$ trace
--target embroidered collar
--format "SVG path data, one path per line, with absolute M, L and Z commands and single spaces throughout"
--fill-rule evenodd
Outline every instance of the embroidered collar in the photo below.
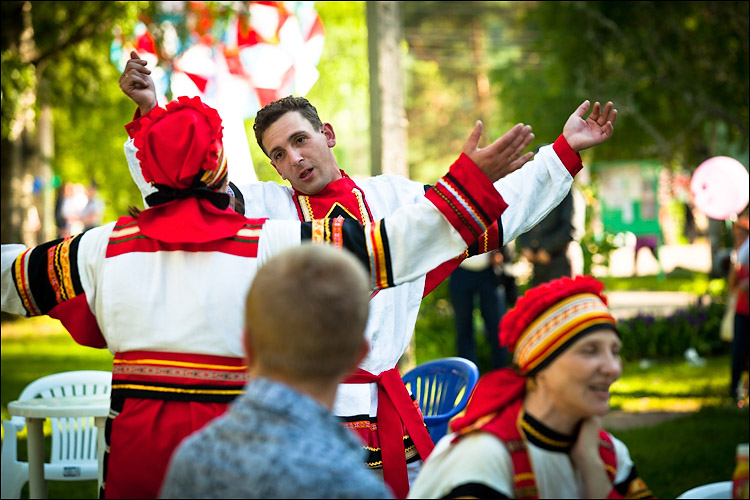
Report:
M 309 196 L 294 189 L 294 196 L 300 217 L 304 221 L 310 221 L 316 219 L 341 217 L 354 219 L 364 224 L 373 220 L 362 191 L 356 184 L 344 171 L 340 170 L 342 177 L 330 183 L 317 194 Z
M 529 442 L 543 449 L 556 452 L 569 453 L 576 439 L 576 435 L 565 435 L 557 432 L 551 429 L 524 411 L 520 420 L 520 427 L 523 434 Z

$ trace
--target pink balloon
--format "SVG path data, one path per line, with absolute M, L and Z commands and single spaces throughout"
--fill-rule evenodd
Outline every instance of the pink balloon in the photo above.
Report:
M 750 198 L 750 177 L 746 168 L 738 161 L 732 158 L 724 156 L 718 156 L 709 159 L 700 164 L 693 174 L 690 185 L 690 189 L 693 199 L 694 205 L 707 216 L 716 219 L 725 220 L 737 215 L 745 208 Z

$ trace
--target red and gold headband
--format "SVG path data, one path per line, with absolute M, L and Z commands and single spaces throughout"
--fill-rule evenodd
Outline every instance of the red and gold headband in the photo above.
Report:
M 540 370 L 581 336 L 599 327 L 607 327 L 617 332 L 615 320 L 608 308 L 606 298 L 601 293 L 603 285 L 593 278 L 581 276 L 574 279 L 563 278 L 546 283 L 528 291 L 518 302 L 516 306 L 504 316 L 500 326 L 500 343 L 512 350 L 514 365 L 522 375 L 532 375 Z

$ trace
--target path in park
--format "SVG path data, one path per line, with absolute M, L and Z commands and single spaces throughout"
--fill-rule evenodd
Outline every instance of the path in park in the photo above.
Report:
M 667 315 L 695 303 L 699 299 L 696 294 L 685 292 L 612 291 L 607 293 L 611 310 L 616 318 L 622 319 L 639 314 Z M 709 243 L 705 242 L 692 245 L 663 246 L 659 250 L 662 269 L 666 274 L 679 267 L 708 273 L 711 264 Z M 650 426 L 689 415 L 695 410 L 687 409 L 681 411 L 634 411 L 612 410 L 604 419 L 604 427 L 613 431 Z M 622 277 L 633 276 L 635 270 L 640 275 L 653 275 L 658 273 L 659 265 L 654 257 L 645 249 L 640 251 L 634 266 L 634 253 L 632 248 L 621 248 L 612 253 L 608 275 Z
M 699 297 L 695 294 L 687 292 L 614 291 L 606 292 L 608 296 L 611 310 L 618 319 L 626 318 L 638 314 L 668 315 L 679 309 L 695 303 Z M 708 273 L 711 265 L 710 247 L 707 241 L 690 245 L 666 245 L 659 248 L 660 263 L 664 273 L 668 273 L 677 268 L 681 268 Z M 636 263 L 632 247 L 616 249 L 611 255 L 609 269 L 605 270 L 610 276 L 625 277 L 637 275 L 656 275 L 659 270 L 659 264 L 647 249 L 641 249 Z
M 631 412 L 620 410 L 612 410 L 603 418 L 603 427 L 608 430 L 613 431 L 624 430 L 634 428 L 649 427 L 660 423 L 689 415 L 691 412 L 650 411 L 636 412 Z

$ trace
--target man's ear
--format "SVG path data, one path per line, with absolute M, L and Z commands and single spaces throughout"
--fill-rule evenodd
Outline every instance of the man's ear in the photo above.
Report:
M 333 148 L 336 143 L 336 139 L 334 129 L 330 123 L 326 122 L 322 126 L 321 132 L 325 135 L 328 147 Z

